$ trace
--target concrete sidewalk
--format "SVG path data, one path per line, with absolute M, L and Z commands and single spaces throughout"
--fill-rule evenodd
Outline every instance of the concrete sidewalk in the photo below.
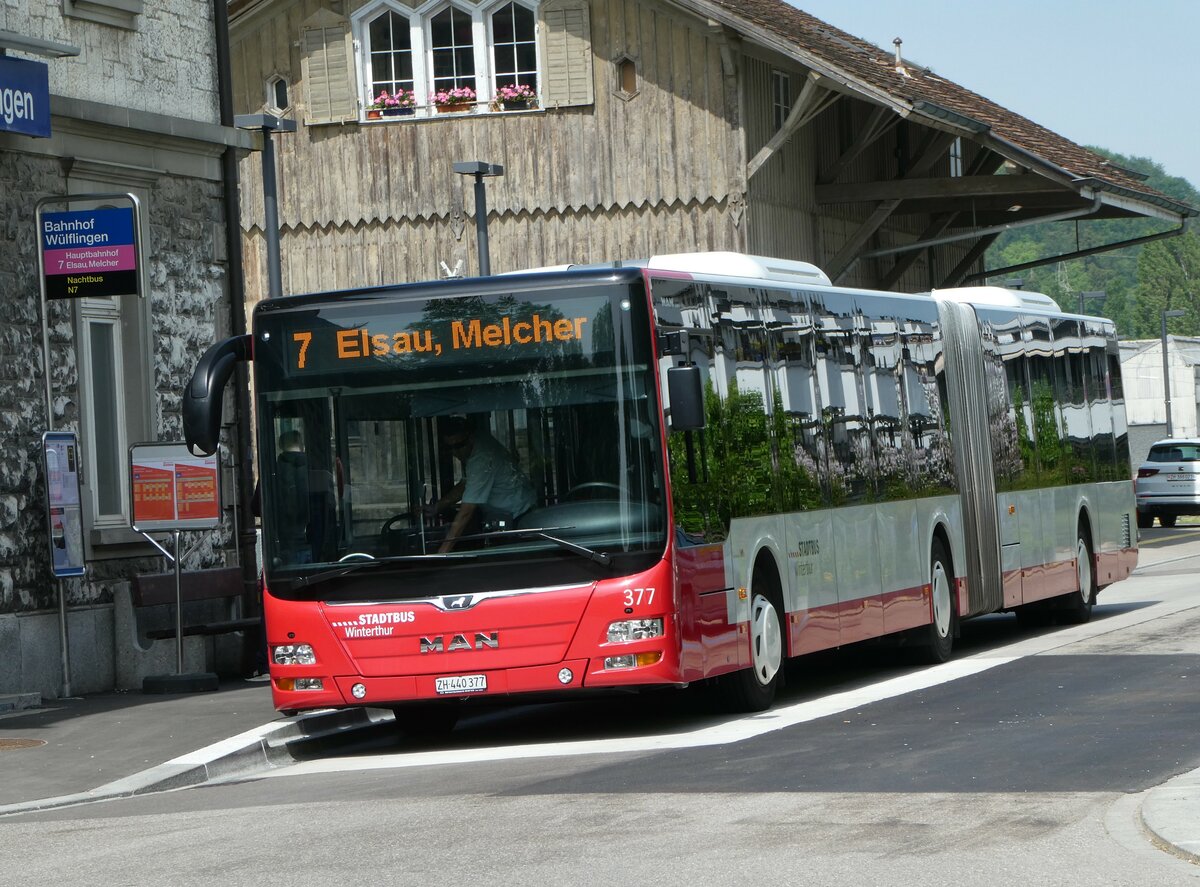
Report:
M 28 811 L 203 783 L 212 779 L 261 771 L 276 761 L 289 761 L 288 742 L 366 725 L 381 714 L 362 709 L 318 712 L 284 719 L 273 709 L 269 684 L 235 680 L 223 682 L 216 692 L 171 695 L 148 695 L 135 691 L 46 701 L 41 707 L 0 713 L 0 814 Z

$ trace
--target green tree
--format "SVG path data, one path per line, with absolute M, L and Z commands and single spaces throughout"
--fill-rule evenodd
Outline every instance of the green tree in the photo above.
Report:
M 1186 316 L 1169 321 L 1169 331 L 1176 333 L 1194 334 L 1200 327 L 1200 237 L 1189 230 L 1185 235 L 1149 244 L 1142 250 L 1138 263 L 1138 301 L 1143 313 L 1143 335 L 1158 335 L 1161 331 L 1161 311 L 1183 309 Z

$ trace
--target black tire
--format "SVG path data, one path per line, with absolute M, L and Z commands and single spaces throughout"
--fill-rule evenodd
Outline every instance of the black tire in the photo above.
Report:
M 418 702 L 392 708 L 396 724 L 408 738 L 418 740 L 432 740 L 445 737 L 453 731 L 460 716 L 461 700 L 451 699 L 438 701 Z
M 1136 514 L 1136 523 L 1138 528 L 1143 529 L 1149 528 L 1153 526 L 1154 517 L 1152 513 L 1138 511 Z
M 1097 590 L 1095 572 L 1095 562 L 1090 534 L 1081 526 L 1077 536 L 1076 571 L 1080 590 L 1056 598 L 1057 607 L 1055 613 L 1058 622 L 1066 624 L 1083 624 L 1090 620 Z
M 1159 515 L 1158 519 L 1161 527 L 1166 528 L 1172 528 L 1176 526 L 1177 520 L 1177 515 Z
M 930 564 L 930 576 L 932 619 L 930 624 L 923 629 L 918 630 L 919 640 L 914 652 L 918 661 L 930 664 L 942 663 L 951 659 L 957 622 L 954 588 L 954 574 L 951 560 L 941 539 L 935 538 L 931 547 Z
M 784 653 L 782 594 L 773 575 L 769 581 L 760 571 L 754 577 L 751 592 L 751 666 L 717 678 L 716 687 L 721 706 L 724 710 L 739 712 L 756 712 L 766 710 L 772 705 L 782 678 Z

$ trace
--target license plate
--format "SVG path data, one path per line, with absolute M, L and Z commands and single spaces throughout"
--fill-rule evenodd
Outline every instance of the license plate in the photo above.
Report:
M 1193 479 L 1193 475 L 1186 473 L 1178 473 L 1169 475 L 1168 476 L 1168 480 L 1175 483 L 1184 482 L 1189 482 Z
M 452 694 L 485 692 L 487 688 L 487 682 L 486 675 L 477 674 L 475 675 L 467 675 L 440 677 L 435 679 L 435 691 L 439 694 Z

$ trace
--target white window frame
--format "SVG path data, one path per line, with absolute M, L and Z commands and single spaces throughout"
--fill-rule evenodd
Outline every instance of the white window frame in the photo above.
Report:
M 82 471 L 81 488 L 87 557 L 103 559 L 114 556 L 111 546 L 141 545 L 144 541 L 129 529 L 128 449 L 131 443 L 154 439 L 158 425 L 158 403 L 156 397 L 154 359 L 154 326 L 149 298 L 131 295 L 72 300 L 72 333 L 77 373 Z M 92 362 L 91 327 L 101 323 L 112 328 L 114 355 L 112 382 L 117 395 L 113 404 L 104 407 L 115 411 L 116 482 L 118 487 L 118 512 L 100 511 L 97 482 L 99 478 L 96 438 L 97 407 Z M 88 194 L 129 191 L 137 196 L 143 208 L 138 236 L 143 264 L 154 253 L 147 218 L 151 178 L 132 178 L 106 167 L 88 165 L 68 181 L 72 209 L 107 208 L 114 204 L 87 200 Z M 144 290 L 146 275 L 144 267 L 139 272 Z
M 488 88 L 494 96 L 498 74 L 498 69 L 495 57 L 496 40 L 492 20 L 496 12 L 510 3 L 523 7 L 534 15 L 534 35 L 535 67 L 533 72 L 540 90 L 543 84 L 543 77 L 539 37 L 537 19 L 537 5 L 523 0 L 500 0 L 484 10 L 483 20 L 486 30 L 486 46 L 489 64 Z M 516 74 L 526 74 L 530 72 L 517 71 Z
M 964 174 L 964 147 L 962 137 L 957 137 L 951 144 L 949 152 L 949 177 L 962 177 Z
M 473 48 L 475 67 L 476 113 L 491 112 L 495 93 L 495 60 L 491 16 L 510 0 L 486 0 L 482 2 L 467 0 L 431 0 L 411 8 L 403 6 L 393 0 L 374 0 L 352 13 L 351 30 L 353 35 L 360 122 L 366 120 L 366 108 L 373 101 L 370 56 L 370 22 L 382 12 L 392 12 L 410 21 L 410 43 L 413 53 L 413 88 L 418 100 L 417 117 L 432 117 L 437 112 L 426 104 L 433 85 L 433 56 L 431 18 L 450 5 L 471 16 Z M 540 91 L 545 77 L 541 41 L 541 28 L 535 24 L 536 58 L 536 75 Z M 515 0 L 518 4 L 530 10 L 537 23 L 541 0 Z M 398 118 L 411 121 L 414 117 Z
M 780 132 L 790 113 L 792 101 L 791 78 L 789 72 L 773 69 L 771 73 L 771 95 L 773 132 Z
M 93 526 L 98 529 L 126 527 L 130 524 L 127 491 L 129 487 L 127 451 L 129 444 L 124 398 L 119 395 L 126 390 L 122 336 L 122 313 L 118 297 L 82 299 L 79 304 L 80 340 L 78 344 L 81 376 L 86 380 L 87 396 L 83 397 L 84 416 L 88 445 L 83 448 L 86 470 L 92 489 L 91 516 Z M 107 327 L 111 330 L 113 353 L 112 378 L 107 381 L 117 395 L 114 399 L 116 438 L 115 464 L 118 483 L 118 510 L 101 512 L 97 484 L 100 474 L 100 462 L 96 437 L 97 424 L 95 371 L 92 348 L 92 329 L 97 326 Z
M 278 73 L 274 73 L 265 80 L 264 87 L 264 105 L 268 112 L 279 114 L 287 113 L 292 108 L 293 85 L 287 77 Z M 277 83 L 283 83 L 287 93 L 288 101 L 286 105 L 281 106 L 276 101 L 276 87 Z

